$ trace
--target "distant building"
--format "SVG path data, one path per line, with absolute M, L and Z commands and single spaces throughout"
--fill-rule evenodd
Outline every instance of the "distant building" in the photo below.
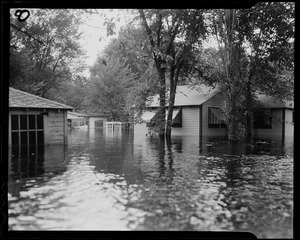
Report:
M 175 136 L 227 136 L 227 128 L 224 122 L 223 114 L 220 110 L 226 97 L 224 92 L 217 89 L 218 88 L 213 89 L 204 85 L 199 85 L 197 89 L 186 86 L 177 86 L 177 92 L 175 98 L 172 127 L 172 135 Z M 294 131 L 293 124 L 293 103 L 284 103 L 276 101 L 272 98 L 262 94 L 257 95 L 258 99 L 265 107 L 268 114 L 263 117 L 257 116 L 256 115 L 252 122 L 252 132 L 254 137 L 258 137 L 268 135 L 287 136 L 292 136 Z M 134 125 L 135 132 L 140 132 L 147 133 L 150 122 L 157 112 L 159 106 L 158 95 L 153 97 L 152 101 L 147 103 L 147 108 L 141 116 L 141 122 Z
M 105 128 L 105 124 L 107 121 L 107 116 L 104 115 L 106 114 L 100 113 L 81 113 L 68 111 L 68 125 L 74 128 L 78 128 L 83 126 L 86 125 L 88 129 L 100 129 Z
M 72 107 L 22 91 L 9 87 L 9 94 L 9 146 L 19 146 L 24 145 L 30 146 L 54 144 L 67 144 L 67 111 L 73 109 Z
M 94 129 L 105 128 L 105 124 L 107 121 L 107 116 L 105 114 L 101 113 L 88 113 L 86 117 L 89 130 L 90 129 Z
M 76 112 L 68 111 L 67 115 L 67 119 L 68 125 L 70 128 L 79 128 L 87 125 L 87 115 L 85 114 Z

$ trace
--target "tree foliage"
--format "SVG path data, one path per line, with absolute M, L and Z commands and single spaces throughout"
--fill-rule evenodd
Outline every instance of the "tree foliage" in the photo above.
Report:
M 74 10 L 46 9 L 32 9 L 30 17 L 25 23 L 18 22 L 15 18 L 11 16 L 12 30 L 11 29 L 10 74 L 10 85 L 19 89 L 42 96 L 45 96 L 49 90 L 64 81 L 72 80 L 78 74 L 80 74 L 83 65 L 81 60 L 84 53 L 78 41 L 81 35 L 78 31 L 78 17 Z M 23 65 L 25 68 L 18 68 Z
M 140 115 L 141 111 L 145 108 L 145 104 L 148 98 L 158 93 L 159 88 L 157 82 L 157 75 L 151 57 L 151 53 L 148 47 L 147 41 L 148 41 L 142 29 L 137 27 L 128 26 L 119 32 L 119 36 L 111 41 L 109 45 L 105 49 L 103 58 L 117 58 L 124 62 L 124 66 L 128 68 L 134 74 L 134 78 L 127 84 L 128 88 L 127 89 L 128 93 L 127 104 L 131 106 L 134 106 L 138 116 Z
M 236 140 L 240 131 L 236 127 L 238 124 L 247 125 L 248 132 L 251 128 L 250 115 L 255 109 L 254 92 L 259 91 L 265 93 L 279 99 L 291 99 L 293 94 L 293 71 L 294 65 L 293 61 L 294 27 L 294 3 L 265 2 L 256 4 L 252 9 L 216 9 L 211 11 L 208 16 L 209 27 L 208 28 L 211 35 L 218 43 L 218 51 L 210 49 L 206 51 L 206 55 L 201 56 L 196 68 L 199 77 L 206 82 L 210 84 L 218 84 L 227 94 L 227 100 L 224 107 L 225 117 L 227 120 L 230 140 Z M 247 121 L 244 120 L 245 116 L 247 116 Z
M 148 42 L 151 53 L 156 69 L 159 81 L 159 98 L 160 103 L 159 116 L 157 122 L 157 127 L 160 131 L 159 133 L 162 137 L 165 133 L 167 137 L 171 137 L 171 129 L 172 117 L 176 91 L 176 87 L 181 76 L 186 73 L 191 65 L 194 51 L 201 43 L 201 41 L 205 34 L 204 20 L 203 17 L 204 10 L 200 9 L 145 9 L 147 10 L 139 9 L 139 18 L 144 30 L 148 37 Z M 170 91 L 168 102 L 169 103 L 167 121 L 165 125 L 166 90 Z M 170 87 L 166 88 L 167 84 L 166 78 L 168 81 Z
M 116 121 L 129 121 L 129 117 L 131 116 L 131 106 L 129 105 L 127 100 L 129 91 L 128 90 L 130 86 L 130 82 L 134 81 L 134 74 L 130 70 L 128 66 L 125 66 L 124 61 L 122 61 L 117 58 L 113 58 L 107 59 L 104 63 L 100 56 L 96 62 L 91 69 L 91 75 L 90 82 L 88 86 L 88 90 L 89 94 L 86 103 L 86 109 L 92 112 L 98 113 L 99 111 L 107 115 L 109 120 Z

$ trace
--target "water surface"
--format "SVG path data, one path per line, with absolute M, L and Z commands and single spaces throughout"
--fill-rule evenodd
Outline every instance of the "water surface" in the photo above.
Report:
M 40 149 L 10 149 L 9 164 L 8 198 L 9 204 L 9 226 L 11 230 L 158 230 L 203 231 L 250 231 L 260 238 L 293 238 L 293 141 L 287 141 L 282 143 L 281 139 L 267 138 L 253 141 L 247 144 L 232 144 L 223 139 L 196 138 L 187 136 L 183 137 L 173 137 L 171 143 L 167 143 L 157 138 L 147 138 L 142 134 L 127 131 L 107 132 L 99 130 L 94 131 L 74 130 L 69 133 L 69 146 L 50 146 Z

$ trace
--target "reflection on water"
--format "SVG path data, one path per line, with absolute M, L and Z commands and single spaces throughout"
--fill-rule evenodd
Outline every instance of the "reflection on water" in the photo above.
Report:
M 11 230 L 68 229 L 118 230 L 167 230 L 212 231 L 216 230 L 249 231 L 260 237 L 272 238 L 276 237 L 291 238 L 293 234 L 293 141 L 283 143 L 275 138 L 255 140 L 246 144 L 230 144 L 224 139 L 199 139 L 192 137 L 174 137 L 170 143 L 157 138 L 150 138 L 128 131 L 109 132 L 100 130 L 72 130 L 69 134 L 69 146 L 53 146 L 29 151 L 20 149 L 10 149 L 8 193 L 9 207 L 9 226 Z

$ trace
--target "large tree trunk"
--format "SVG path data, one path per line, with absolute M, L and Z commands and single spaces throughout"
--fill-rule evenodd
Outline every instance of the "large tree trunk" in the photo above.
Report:
M 166 126 L 166 138 L 170 138 L 171 136 L 172 127 L 173 111 L 174 105 L 174 101 L 175 100 L 169 102 L 168 112 Z M 174 99 L 175 95 L 175 91 L 174 93 L 171 93 L 171 88 L 170 91 L 170 99 L 172 94 L 173 96 L 172 98 Z
M 228 123 L 227 128 L 228 126 L 228 140 L 231 141 L 236 141 L 236 132 L 237 128 L 236 123 L 235 103 L 233 99 L 231 97 L 228 102 L 228 112 L 229 116 Z
M 246 99 L 247 103 L 246 104 L 247 107 L 246 112 L 246 133 L 247 141 L 251 140 L 252 134 L 251 130 L 252 132 L 251 124 L 252 126 L 251 119 L 251 105 L 250 107 L 251 101 L 251 89 L 250 78 L 247 83 L 247 87 Z
M 160 137 L 164 137 L 165 133 L 165 127 L 166 123 L 165 116 L 165 105 L 166 107 L 165 96 L 166 89 L 165 82 L 165 75 L 164 70 L 157 66 L 157 68 L 159 75 L 160 88 L 159 95 L 159 104 L 160 102 L 159 110 L 159 114 L 157 123 L 159 128 L 159 132 L 158 133 Z
M 173 112 L 174 105 L 176 93 L 176 90 L 179 77 L 179 74 L 181 70 L 183 62 L 181 60 L 177 65 L 173 65 L 171 68 L 170 77 L 170 90 L 169 103 L 167 120 L 166 127 L 166 138 L 170 139 L 171 137 L 172 126 Z

